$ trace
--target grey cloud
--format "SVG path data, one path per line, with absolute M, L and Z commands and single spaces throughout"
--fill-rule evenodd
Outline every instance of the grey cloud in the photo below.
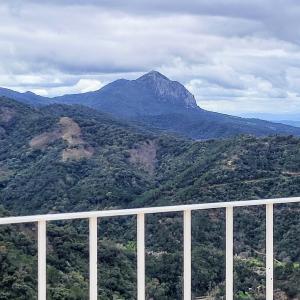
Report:
M 298 24 L 300 9 L 300 3 L 296 0 L 228 0 L 184 0 L 172 0 L 167 1 L 155 0 L 130 0 L 132 1 L 116 0 L 112 1 L 108 0 L 43 0 L 43 6 L 81 7 L 93 6 L 97 9 L 106 10 L 113 10 L 126 13 L 135 14 L 154 15 L 185 14 L 190 14 L 202 16 L 220 16 L 241 19 L 246 19 L 262 23 L 265 31 L 277 36 L 282 39 L 299 43 L 300 39 L 300 29 Z M 21 0 L 10 0 L 6 2 L 13 12 L 17 12 L 21 10 L 25 3 Z M 27 0 L 25 4 L 40 4 L 41 0 Z M 236 27 L 236 31 L 240 27 Z
M 300 111 L 300 106 L 298 96 L 300 92 L 300 50 L 299 43 L 300 3 L 292 0 L 246 0 L 158 1 L 135 1 L 57 0 L 32 1 L 12 0 L 0 3 L 0 86 L 15 87 L 22 89 L 43 90 L 52 95 L 63 92 L 83 91 L 90 82 L 92 87 L 121 77 L 134 78 L 152 69 L 158 69 L 171 78 L 182 82 L 195 93 L 200 103 L 212 108 L 215 104 L 220 111 L 225 111 L 219 104 L 226 105 L 226 112 L 235 111 L 234 104 L 241 109 L 260 110 L 262 102 L 270 109 L 281 100 L 287 109 Z M 84 85 L 78 84 L 81 79 L 85 79 Z M 243 101 L 248 104 L 240 105 Z

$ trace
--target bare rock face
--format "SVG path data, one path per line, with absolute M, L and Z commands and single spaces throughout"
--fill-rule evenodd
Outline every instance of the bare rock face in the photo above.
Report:
M 146 85 L 151 89 L 152 89 L 158 98 L 165 102 L 170 102 L 170 104 L 181 105 L 187 108 L 198 108 L 195 98 L 183 85 L 176 81 L 172 81 L 160 73 L 156 71 L 152 71 L 135 80 Z
M 33 138 L 29 143 L 31 148 L 44 150 L 45 149 L 54 142 L 62 138 L 66 143 L 66 147 L 62 153 L 62 161 L 73 160 L 79 160 L 84 158 L 88 158 L 92 157 L 94 153 L 94 149 L 88 143 L 83 140 L 81 133 L 81 129 L 79 125 L 71 118 L 67 117 L 61 117 L 58 123 L 60 127 L 52 131 L 43 133 Z
M 141 168 L 147 172 L 152 175 L 154 174 L 156 161 L 157 146 L 155 142 L 150 140 L 136 146 L 136 148 L 129 150 L 130 158 L 129 156 L 129 161 L 134 164 Z
M 17 114 L 15 110 L 11 108 L 3 106 L 0 106 L 0 139 L 4 137 L 6 133 L 6 131 L 5 127 L 15 118 L 16 114 Z
M 72 118 L 66 117 L 62 117 L 61 119 L 60 117 L 59 123 L 61 126 L 61 138 L 65 140 L 68 144 L 70 146 L 75 146 L 81 144 L 85 143 L 84 142 L 81 137 L 81 130 L 79 126 Z
M 69 146 L 63 150 L 62 157 L 62 161 L 73 160 L 79 160 L 85 158 L 91 158 L 94 153 L 94 149 L 90 146 L 82 139 L 80 126 L 72 119 L 68 117 L 62 117 L 59 122 L 62 128 L 61 137 L 67 144 Z
M 42 150 L 46 148 L 51 144 L 57 140 L 61 138 L 61 134 L 59 130 L 55 130 L 52 132 L 46 132 L 39 135 L 30 140 L 29 144 L 31 148 L 37 149 L 41 149 Z
M 7 107 L 0 107 L 0 122 L 3 123 L 7 123 L 11 121 L 14 117 L 16 114 L 15 110 L 12 109 Z

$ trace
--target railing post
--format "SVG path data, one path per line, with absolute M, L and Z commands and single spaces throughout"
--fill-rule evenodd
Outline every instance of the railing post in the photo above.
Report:
M 233 300 L 233 207 L 227 207 L 226 210 L 226 300 Z
M 90 273 L 89 278 L 89 292 L 90 296 L 89 299 L 92 300 L 97 300 L 98 291 L 97 278 L 97 232 L 98 228 L 97 223 L 97 219 L 96 217 L 92 217 L 90 218 L 89 219 L 89 269 Z
M 191 288 L 192 290 L 191 283 L 191 210 L 185 210 L 184 213 L 184 300 L 191 300 Z
M 145 300 L 145 217 L 143 213 L 137 215 L 137 299 L 140 300 Z
M 273 300 L 273 260 L 274 256 L 273 251 L 273 204 L 267 204 L 266 207 L 266 300 Z
M 46 300 L 46 221 L 38 221 L 38 300 Z

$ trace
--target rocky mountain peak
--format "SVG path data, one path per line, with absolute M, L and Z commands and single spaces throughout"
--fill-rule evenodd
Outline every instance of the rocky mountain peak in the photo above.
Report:
M 151 71 L 143 75 L 139 78 L 136 80 L 140 81 L 144 81 L 155 80 L 153 81 L 162 80 L 169 80 L 168 78 L 159 72 L 154 70 Z
M 152 90 L 159 99 L 164 102 L 171 102 L 169 103 L 185 107 L 186 108 L 198 108 L 195 98 L 183 85 L 176 81 L 172 81 L 158 71 L 150 71 L 136 80 L 137 83 L 141 84 L 146 87 L 150 90 Z

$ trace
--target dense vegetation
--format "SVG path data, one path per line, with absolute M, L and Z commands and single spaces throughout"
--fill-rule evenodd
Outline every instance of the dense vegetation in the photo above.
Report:
M 39 109 L 33 109 L 17 102 L 2 98 L 0 104 L 0 193 L 1 215 L 10 215 L 148 206 L 237 200 L 300 195 L 300 139 L 291 136 L 259 138 L 243 136 L 232 139 L 197 142 L 159 134 L 113 120 L 109 117 L 84 107 L 55 105 Z M 88 241 L 87 221 L 69 222 L 51 222 L 48 226 L 48 287 L 49 299 L 88 299 Z M 135 218 L 122 217 L 99 220 L 99 299 L 136 299 L 136 263 Z M 147 299 L 180 299 L 182 290 L 182 214 L 165 214 L 147 216 Z M 210 296 L 220 300 L 224 295 L 224 210 L 193 212 L 193 296 Z M 263 208 L 236 209 L 235 236 L 235 299 L 265 299 L 264 291 L 265 215 Z M 36 229 L 34 224 L 0 227 L 0 299 L 36 299 Z M 275 215 L 276 287 L 276 299 L 300 299 L 300 223 L 299 204 L 277 206 Z

